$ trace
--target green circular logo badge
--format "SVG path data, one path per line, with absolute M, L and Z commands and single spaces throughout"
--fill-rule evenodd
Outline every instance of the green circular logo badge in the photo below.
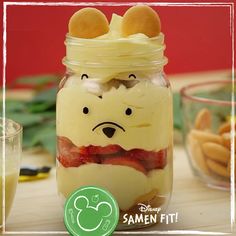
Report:
M 89 235 L 94 236 L 107 236 L 112 234 L 116 227 L 118 223 L 119 217 L 119 208 L 117 203 L 112 195 L 107 191 L 103 189 L 97 187 L 91 186 L 85 186 L 73 192 L 67 200 L 65 205 L 64 212 L 64 222 L 67 229 L 70 234 L 74 236 L 85 236 Z

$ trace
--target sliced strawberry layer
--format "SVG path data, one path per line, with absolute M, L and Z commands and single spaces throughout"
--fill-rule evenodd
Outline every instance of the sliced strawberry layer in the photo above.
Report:
M 58 137 L 57 141 L 58 151 L 61 154 L 59 155 L 65 156 L 70 155 L 70 150 L 73 146 L 73 144 L 68 138 L 64 137 Z
M 86 155 L 102 155 L 115 154 L 123 150 L 119 145 L 110 145 L 103 147 L 99 146 L 95 146 L 91 145 L 86 147 L 84 146 L 80 147 L 74 146 L 73 147 L 70 151 L 71 151 Z M 66 146 L 69 147 L 70 149 L 70 146 Z
M 113 157 L 107 158 L 101 163 L 104 164 L 119 165 L 124 166 L 128 166 L 133 168 L 145 174 L 147 173 L 146 170 L 141 163 L 137 160 L 132 159 L 132 158 L 127 157 L 123 156 L 125 157 Z
M 81 165 L 81 163 L 79 159 L 77 157 L 77 159 L 75 158 L 71 159 L 73 158 L 68 158 L 68 155 L 67 157 L 63 156 L 59 156 L 58 159 L 59 162 L 65 167 L 77 167 Z
M 167 150 L 162 150 L 158 152 L 155 153 L 155 154 L 148 156 L 150 157 L 146 160 L 143 160 L 144 165 L 147 170 L 158 169 L 162 169 L 166 166 L 167 162 Z
M 123 150 L 122 149 L 119 145 L 110 145 L 103 147 L 99 146 L 95 146 L 91 145 L 87 147 L 86 147 L 88 151 L 89 154 L 96 154 L 101 155 L 114 154 L 119 152 Z
M 90 155 L 87 148 L 85 147 L 81 147 L 73 146 L 70 150 L 71 153 L 75 153 L 85 155 Z
M 165 149 L 158 151 L 160 152 L 147 151 L 140 149 L 134 149 L 129 151 L 128 152 L 128 156 L 135 158 L 141 161 L 141 162 L 147 170 L 150 170 L 160 168 L 164 168 L 167 163 L 167 150 Z
M 88 163 L 97 163 L 99 162 L 97 158 L 97 157 L 88 156 L 78 155 L 70 155 L 69 157 L 61 156 L 58 157 L 59 162 L 65 167 L 79 167 L 81 165 Z
M 68 138 L 64 137 L 58 137 L 58 149 L 59 155 L 58 159 L 64 167 L 77 167 L 83 164 L 90 163 L 98 163 L 118 165 L 124 165 L 132 167 L 144 173 L 153 169 L 160 169 L 164 168 L 167 163 L 167 149 L 164 149 L 158 152 L 147 151 L 140 149 L 133 149 L 127 152 L 118 145 L 109 145 L 104 147 L 91 145 L 86 147 L 84 146 L 78 147 L 73 144 Z

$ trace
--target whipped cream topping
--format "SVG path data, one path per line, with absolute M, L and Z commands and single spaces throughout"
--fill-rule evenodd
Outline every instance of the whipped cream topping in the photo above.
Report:
M 75 38 L 67 35 L 65 43 L 66 45 L 66 56 L 63 60 L 63 63 L 70 69 L 78 74 L 85 74 L 89 75 L 89 78 L 104 81 L 110 80 L 115 76 L 121 73 L 133 71 L 161 70 L 167 62 L 167 58 L 164 55 L 165 44 L 164 43 L 164 35 L 162 32 L 158 37 L 150 38 L 141 33 L 132 35 L 126 38 L 122 38 L 121 33 L 121 27 L 122 17 L 115 14 L 113 14 L 110 25 L 110 29 L 108 33 L 93 39 L 89 39 Z

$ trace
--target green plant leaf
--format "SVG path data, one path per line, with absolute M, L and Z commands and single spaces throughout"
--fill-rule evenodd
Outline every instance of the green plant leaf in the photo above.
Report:
M 55 132 L 53 132 L 45 134 L 43 139 L 41 141 L 42 147 L 46 150 L 51 154 L 54 156 L 56 155 L 56 137 Z
M 34 125 L 39 123 L 43 121 L 44 117 L 43 118 L 42 114 L 23 113 L 15 112 L 8 112 L 10 113 L 6 113 L 7 118 L 11 119 L 19 123 L 24 127 Z
M 40 112 L 44 112 L 52 108 L 54 108 L 55 111 L 55 102 L 29 102 L 27 106 L 28 113 L 29 112 L 35 113 Z
M 6 113 L 13 112 L 18 112 L 24 110 L 26 107 L 26 103 L 24 101 L 10 100 L 6 100 L 6 101 L 5 105 Z
M 56 85 L 59 80 L 59 76 L 50 74 L 45 75 L 33 76 L 27 76 L 17 79 L 15 84 L 29 86 L 33 86 L 36 91 L 36 93 L 33 98 L 29 101 L 6 100 L 6 116 L 11 119 L 15 120 L 23 126 L 23 148 L 29 148 L 39 146 L 49 151 L 53 155 L 55 155 L 56 149 L 56 136 L 55 132 L 56 128 L 55 122 L 56 112 L 56 100 L 57 86 L 51 87 L 50 88 L 47 86 Z
M 45 124 L 38 129 L 37 132 L 33 138 L 32 143 L 34 145 L 39 144 L 44 148 L 50 152 L 51 154 L 55 155 L 56 145 L 56 132 L 55 123 L 51 123 L 53 122 Z
M 55 120 L 54 122 L 50 121 L 50 122 L 35 126 L 28 127 L 24 132 L 23 135 L 23 146 L 24 148 L 28 148 L 36 146 L 39 146 L 43 148 L 53 155 L 55 155 L 56 151 L 56 135 Z
M 48 89 L 38 93 L 39 94 L 36 94 L 34 98 L 33 98 L 31 102 L 36 103 L 34 102 L 38 103 L 39 102 L 56 103 L 56 100 L 57 88 L 55 87 Z
M 42 128 L 38 125 L 34 125 L 34 126 L 23 128 L 23 148 L 31 148 L 35 146 L 37 146 L 37 140 L 36 135 L 37 137 L 37 132 Z
M 55 127 L 56 119 L 56 113 L 54 108 L 52 111 L 48 111 L 41 113 L 43 115 L 44 119 L 48 121 L 47 123 L 51 125 L 54 125 Z
M 179 93 L 174 93 L 173 96 L 173 108 L 174 124 L 174 128 L 180 130 L 182 129 L 182 123 L 181 106 L 181 98 Z
M 55 83 L 55 82 L 59 81 L 59 76 L 51 74 L 44 74 L 46 75 L 32 76 L 28 76 L 20 77 L 16 80 L 16 84 L 21 85 L 29 85 L 34 86 L 43 85 L 51 83 Z

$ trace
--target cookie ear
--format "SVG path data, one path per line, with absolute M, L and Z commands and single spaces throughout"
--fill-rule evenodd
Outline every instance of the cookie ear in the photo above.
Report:
M 102 35 L 107 33 L 109 30 L 109 25 L 108 21 L 106 17 L 102 12 L 95 8 L 83 8 L 72 15 L 71 19 L 70 17 L 68 28 L 69 28 L 69 35 L 74 37 L 91 39 Z
M 161 31 L 161 26 L 160 19 L 158 15 L 151 7 L 144 5 L 137 5 L 127 10 L 123 17 L 122 24 L 122 34 L 125 38 L 126 37 L 133 34 L 142 33 L 149 37 L 153 37 L 158 36 Z
M 88 199 L 84 196 L 80 196 L 76 198 L 74 202 L 74 203 L 75 210 L 76 208 L 79 212 L 80 211 L 88 207 L 89 203 Z

